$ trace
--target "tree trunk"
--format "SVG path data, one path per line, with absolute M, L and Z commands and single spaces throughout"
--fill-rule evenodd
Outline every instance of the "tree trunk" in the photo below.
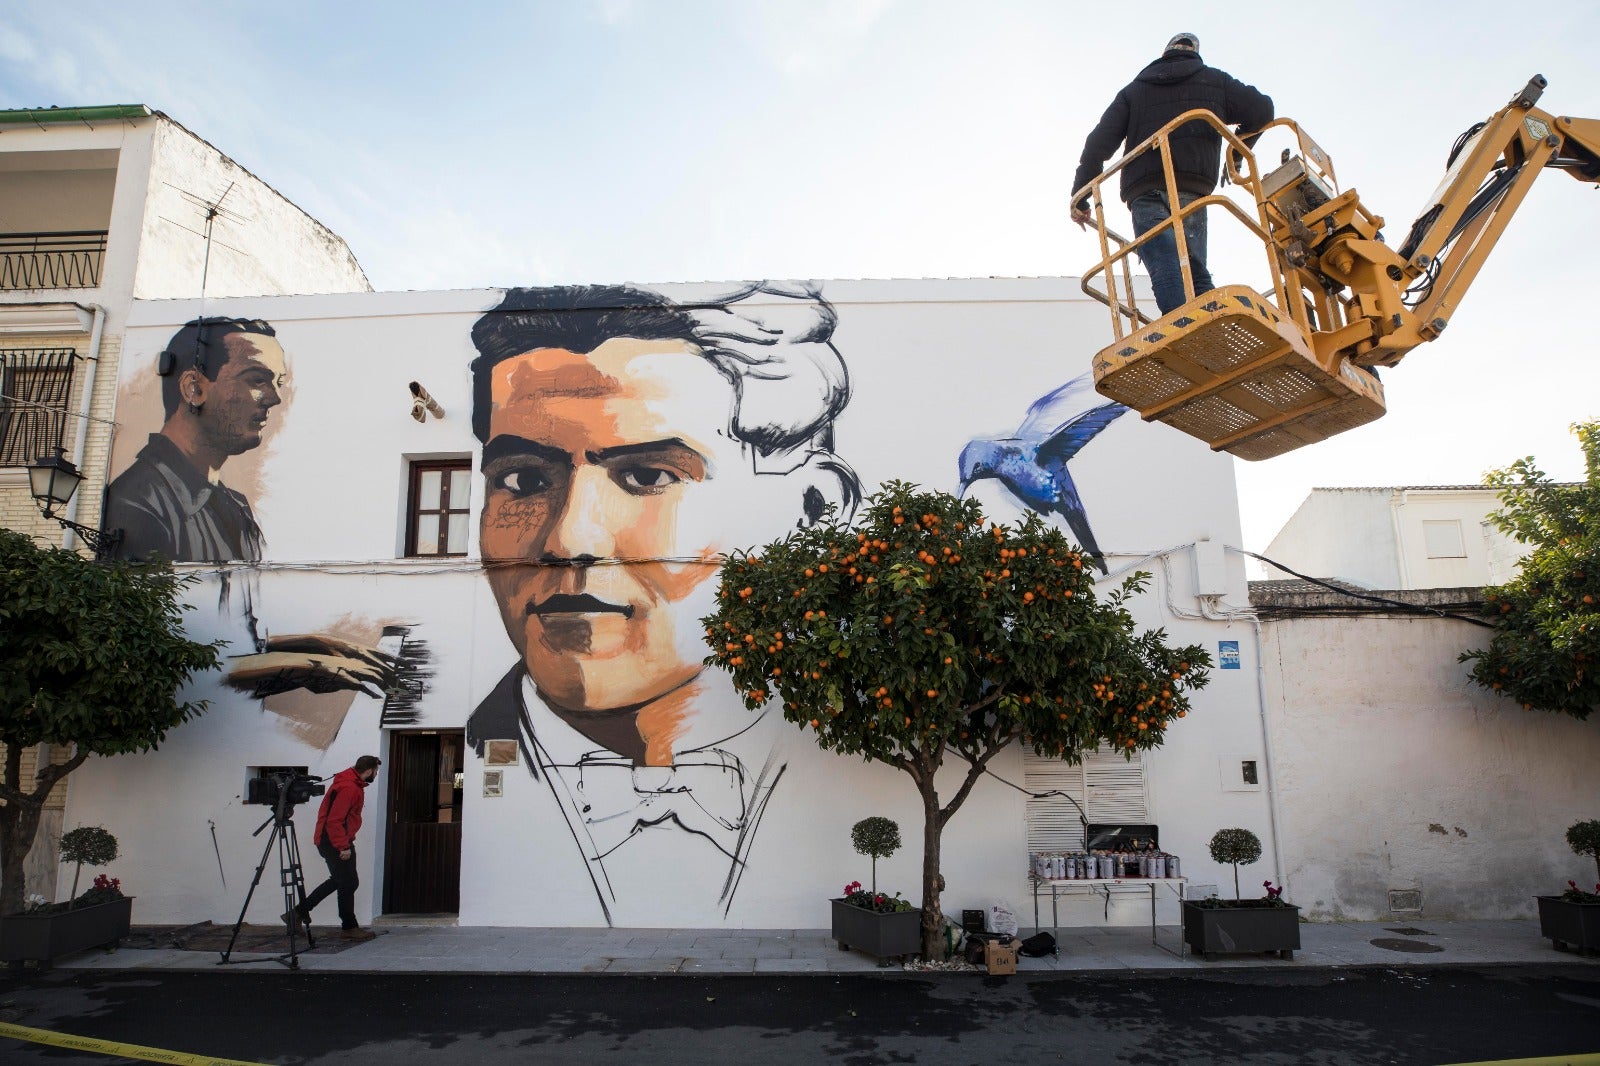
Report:
M 22 910 L 25 894 L 25 860 L 33 844 L 39 821 L 41 803 L 24 801 L 8 803 L 0 809 L 0 914 L 13 914 Z
M 939 799 L 930 773 L 918 783 L 925 810 L 922 921 L 922 954 L 926 961 L 939 961 L 943 956 L 944 922 L 941 901 L 944 880 L 940 872 L 942 821 Z

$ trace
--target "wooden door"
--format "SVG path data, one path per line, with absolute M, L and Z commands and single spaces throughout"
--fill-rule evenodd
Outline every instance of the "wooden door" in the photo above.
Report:
M 395 732 L 392 736 L 389 764 L 389 814 L 382 910 L 390 914 L 454 913 L 459 911 L 460 883 L 462 791 L 460 785 L 464 764 L 464 731 Z

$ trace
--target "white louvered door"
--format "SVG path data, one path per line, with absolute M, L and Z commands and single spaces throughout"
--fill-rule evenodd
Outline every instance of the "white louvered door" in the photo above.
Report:
M 1148 823 L 1148 801 L 1143 754 L 1130 761 L 1117 752 L 1099 751 L 1088 753 L 1081 765 L 1071 765 L 1059 759 L 1046 759 L 1024 749 L 1024 786 L 1031 796 L 1026 802 L 1028 851 L 1034 852 L 1082 851 L 1085 841 L 1077 807 L 1065 797 L 1033 798 L 1032 794 L 1061 791 L 1083 806 L 1088 821 L 1095 823 Z

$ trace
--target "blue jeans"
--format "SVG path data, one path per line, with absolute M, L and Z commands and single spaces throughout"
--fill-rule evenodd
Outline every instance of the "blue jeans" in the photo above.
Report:
M 1139 255 L 1150 276 L 1157 303 L 1163 316 L 1187 301 L 1178 257 L 1175 228 L 1168 227 L 1141 247 Z M 1204 208 L 1186 217 L 1183 225 L 1191 274 L 1196 297 L 1215 286 L 1206 266 L 1206 212 Z M 1163 191 L 1151 191 L 1128 202 L 1136 234 L 1140 237 L 1171 216 L 1167 196 Z M 1180 193 L 1180 205 L 1187 205 L 1200 196 L 1190 193 Z

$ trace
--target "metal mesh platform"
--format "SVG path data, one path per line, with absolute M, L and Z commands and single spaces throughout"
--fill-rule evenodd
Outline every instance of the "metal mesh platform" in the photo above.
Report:
M 1160 421 L 1247 460 L 1270 458 L 1373 421 L 1385 413 L 1383 390 L 1374 374 L 1342 361 L 1333 373 L 1318 364 L 1298 327 L 1247 286 L 1227 286 L 1207 293 L 1098 354 L 1093 364 L 1098 392 L 1139 412 L 1144 419 Z

